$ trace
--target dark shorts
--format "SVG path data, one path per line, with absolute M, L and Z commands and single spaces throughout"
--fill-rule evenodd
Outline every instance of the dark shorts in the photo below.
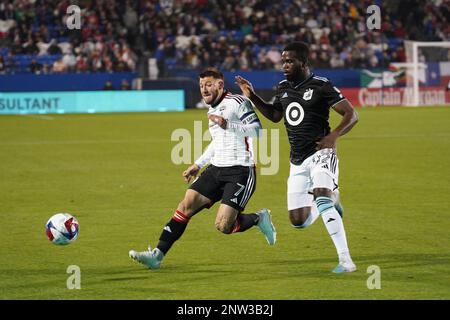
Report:
M 226 204 L 240 211 L 243 211 L 247 203 L 254 192 L 256 187 L 256 176 L 255 167 L 238 166 L 226 167 L 217 167 L 210 164 L 197 179 L 193 183 L 189 188 L 198 192 L 212 201 L 211 206 L 216 202 L 222 199 L 221 203 Z

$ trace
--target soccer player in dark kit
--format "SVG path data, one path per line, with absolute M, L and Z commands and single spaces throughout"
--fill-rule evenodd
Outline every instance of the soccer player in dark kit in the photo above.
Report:
M 310 226 L 320 215 L 336 248 L 339 258 L 339 263 L 332 271 L 336 273 L 352 272 L 357 269 L 352 260 L 347 243 L 342 217 L 342 208 L 339 203 L 338 190 L 338 158 L 336 154 L 336 143 L 338 138 L 351 130 L 358 120 L 358 116 L 352 105 L 328 79 L 317 76 L 310 71 L 308 59 L 309 49 L 305 43 L 295 42 L 287 45 L 282 53 L 282 61 L 283 71 L 286 78 L 278 84 L 274 104 L 269 104 L 255 94 L 252 83 L 237 75 L 236 80 L 242 91 L 265 117 L 274 122 L 278 122 L 283 118 L 291 148 L 290 155 L 290 173 L 287 184 L 287 197 L 289 217 L 293 227 L 300 229 Z M 331 130 L 329 124 L 329 111 L 331 107 L 342 116 L 342 120 L 337 127 Z

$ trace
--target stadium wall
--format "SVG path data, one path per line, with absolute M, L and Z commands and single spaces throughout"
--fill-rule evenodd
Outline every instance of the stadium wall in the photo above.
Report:
M 172 69 L 169 73 L 170 79 L 146 80 L 142 80 L 142 89 L 150 90 L 155 89 L 159 90 L 164 89 L 183 89 L 185 92 L 185 104 L 187 108 L 195 108 L 201 100 L 198 84 L 198 71 L 182 69 Z M 272 100 L 276 85 L 285 78 L 282 73 L 278 71 L 241 71 L 239 72 L 224 72 L 225 82 L 225 87 L 234 92 L 240 92 L 239 88 L 235 83 L 234 76 L 240 75 L 249 80 L 257 91 L 257 93 L 267 100 Z M 323 70 L 317 70 L 317 73 L 332 80 L 337 87 L 360 87 L 360 70 L 331 70 L 325 69 Z
M 235 85 L 235 76 L 240 75 L 252 82 L 253 86 L 261 90 L 274 89 L 277 84 L 285 78 L 281 71 L 237 71 L 235 72 L 224 72 L 226 86 L 233 90 L 234 89 L 239 89 Z M 325 77 L 331 80 L 336 87 L 344 87 L 355 88 L 360 86 L 360 78 L 361 70 L 357 69 L 344 70 L 340 69 L 339 70 L 331 69 L 315 69 L 314 73 L 323 77 Z M 191 70 L 173 69 L 169 73 L 169 77 L 181 77 L 191 79 L 197 81 L 199 72 Z
M 145 112 L 154 111 L 158 112 L 175 111 L 183 111 L 185 107 L 183 90 L 142 90 L 138 91 L 124 90 L 122 91 L 101 91 L 43 92 L 17 93 L 0 93 L 0 115 L 13 114 L 48 114 L 81 113 L 118 112 Z
M 115 89 L 119 89 L 122 81 L 126 80 L 131 84 L 133 80 L 138 77 L 136 73 L 125 72 L 123 73 L 88 73 L 90 74 L 78 73 L 50 74 L 14 74 L 0 75 L 0 92 L 28 92 L 51 91 L 85 91 L 102 90 L 107 81 L 111 81 Z
M 197 103 L 201 100 L 201 98 L 198 86 L 198 82 L 196 78 L 174 77 L 176 78 L 153 80 L 143 80 L 141 84 L 141 89 L 148 90 L 183 90 L 185 94 L 184 101 L 186 108 L 195 108 Z
M 102 90 L 107 81 L 111 81 L 115 88 L 119 89 L 122 81 L 126 80 L 131 84 L 138 76 L 134 73 L 95 73 L 93 74 L 50 74 L 42 75 L 26 74 L 0 75 L 0 92 L 38 92 L 49 91 L 53 92 L 66 91 L 89 91 Z M 412 92 L 403 87 L 369 88 L 370 84 L 363 70 L 332 70 L 324 69 L 313 71 L 319 75 L 329 78 L 355 106 L 402 105 L 407 105 L 412 96 Z M 152 80 L 143 80 L 139 82 L 139 89 L 148 90 L 178 90 L 184 92 L 184 99 L 183 108 L 194 108 L 201 105 L 201 98 L 198 86 L 198 72 L 190 70 L 179 70 L 175 78 Z M 235 92 L 241 92 L 235 83 L 234 77 L 239 74 L 252 82 L 259 95 L 269 101 L 273 98 L 276 86 L 284 78 L 281 72 L 275 71 L 254 71 L 250 72 L 225 72 L 224 74 L 227 88 Z M 428 82 L 426 87 L 421 87 L 420 100 L 420 105 L 450 105 L 450 92 L 442 85 L 434 85 Z M 405 84 L 398 82 L 400 86 Z M 8 109 L 4 106 L 3 110 Z
M 391 106 L 410 105 L 413 100 L 413 93 L 411 89 L 401 88 L 382 88 L 377 89 L 369 88 L 341 88 L 342 93 L 353 105 L 358 107 L 369 106 Z M 450 105 L 450 92 L 441 86 L 435 86 L 433 87 L 421 87 L 419 97 L 420 105 Z

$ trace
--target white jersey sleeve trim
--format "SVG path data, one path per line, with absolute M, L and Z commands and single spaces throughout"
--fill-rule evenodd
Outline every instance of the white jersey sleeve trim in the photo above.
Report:
M 334 108 L 337 104 L 345 100 L 346 100 L 348 99 L 344 98 L 342 99 L 341 99 L 333 104 L 334 105 L 330 106 L 330 108 Z
M 324 77 L 316 76 L 312 77 L 317 80 L 319 80 L 325 82 L 329 82 L 329 79 L 328 79 Z

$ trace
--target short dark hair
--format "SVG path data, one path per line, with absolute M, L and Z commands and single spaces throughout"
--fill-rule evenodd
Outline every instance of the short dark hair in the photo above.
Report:
M 284 51 L 294 51 L 296 55 L 297 59 L 305 63 L 309 63 L 309 48 L 307 44 L 303 42 L 294 42 L 287 44 L 284 49 Z
M 224 80 L 224 76 L 222 72 L 215 68 L 211 67 L 206 69 L 201 73 L 200 72 L 199 78 L 212 77 L 216 79 Z

